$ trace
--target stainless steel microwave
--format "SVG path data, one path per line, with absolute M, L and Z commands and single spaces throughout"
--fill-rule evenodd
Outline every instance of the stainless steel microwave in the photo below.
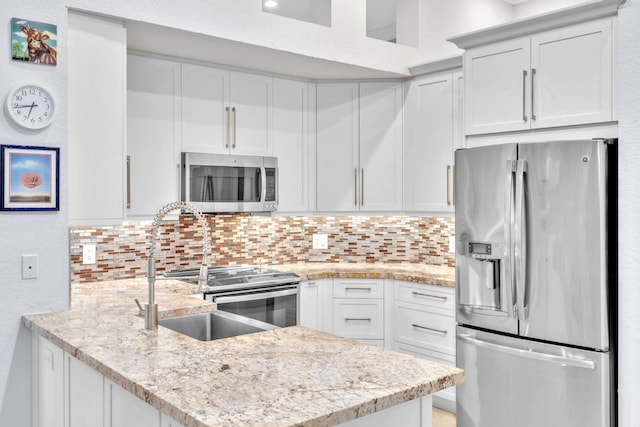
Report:
M 182 152 L 181 199 L 192 204 L 205 213 L 226 212 L 268 212 L 277 210 L 278 204 L 278 180 L 277 157 L 213 154 Z

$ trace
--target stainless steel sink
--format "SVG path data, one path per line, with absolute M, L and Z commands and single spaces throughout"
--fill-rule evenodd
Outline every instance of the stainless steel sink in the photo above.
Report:
M 258 332 L 279 328 L 277 326 L 246 317 L 223 311 L 216 311 L 214 312 L 162 319 L 158 321 L 159 325 L 199 340 L 204 341 L 208 341 Z

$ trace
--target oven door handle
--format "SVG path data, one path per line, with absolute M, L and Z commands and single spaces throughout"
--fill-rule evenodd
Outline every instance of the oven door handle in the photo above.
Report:
M 222 304 L 240 302 L 250 301 L 281 297 L 298 294 L 298 289 L 297 288 L 293 289 L 289 289 L 278 291 L 258 293 L 253 293 L 241 295 L 233 296 L 214 297 L 213 300 L 216 304 Z

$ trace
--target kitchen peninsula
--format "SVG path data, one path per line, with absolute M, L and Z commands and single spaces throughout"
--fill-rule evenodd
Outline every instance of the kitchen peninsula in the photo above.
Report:
M 117 417 L 116 398 L 110 397 L 114 386 L 125 390 L 145 402 L 155 420 L 162 418 L 163 426 L 272 425 L 285 426 L 314 426 L 335 425 L 372 414 L 384 416 L 385 410 L 403 408 L 392 416 L 398 422 L 404 415 L 430 426 L 430 394 L 462 382 L 464 374 L 461 370 L 298 326 L 203 343 L 161 327 L 155 332 L 145 330 L 133 300 L 145 298 L 146 284 L 144 279 L 125 279 L 116 281 L 73 285 L 71 310 L 60 312 L 26 316 L 23 321 L 34 333 L 34 352 L 40 363 L 39 387 L 58 387 L 56 395 L 39 393 L 40 398 L 53 401 L 36 403 L 37 408 L 56 408 L 72 382 L 67 372 L 56 374 L 47 371 L 79 362 L 103 379 L 105 399 L 97 398 L 99 405 L 112 399 L 109 417 Z M 215 310 L 212 304 L 192 297 L 193 285 L 167 279 L 158 285 L 157 300 L 160 305 L 160 318 Z M 56 358 L 66 359 L 64 363 L 56 362 Z M 57 383 L 49 378 L 62 378 Z

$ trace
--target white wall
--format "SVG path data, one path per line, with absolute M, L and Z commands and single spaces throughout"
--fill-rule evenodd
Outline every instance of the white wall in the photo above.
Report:
M 421 0 L 419 15 L 420 22 L 419 31 L 419 49 L 427 53 L 432 60 L 446 58 L 462 54 L 462 50 L 458 49 L 454 44 L 446 41 L 449 37 L 508 22 L 513 19 L 513 6 L 501 0 Z M 420 65 L 418 62 L 411 65 Z
M 619 371 L 620 427 L 640 426 L 640 354 L 640 195 L 640 116 L 638 112 L 640 108 L 640 51 L 637 44 L 640 39 L 640 0 L 629 0 L 619 9 L 619 78 L 618 82 L 619 140 L 619 262 Z
M 0 212 L 0 426 L 30 426 L 31 385 L 30 362 L 30 332 L 21 324 L 21 316 L 26 313 L 66 309 L 69 298 L 69 271 L 67 209 L 67 124 L 66 99 L 67 75 L 65 38 L 66 34 L 66 10 L 61 3 L 48 0 L 33 0 L 28 2 L 2 1 L 0 9 L 0 43 L 3 53 L 0 57 L 0 99 L 3 105 L 10 90 L 22 84 L 34 83 L 46 86 L 55 97 L 57 111 L 54 123 L 48 128 L 39 132 L 26 132 L 9 125 L 6 110 L 2 108 L 0 123 L 0 144 L 34 145 L 60 148 L 61 159 L 60 170 L 60 212 L 30 213 Z M 56 67 L 11 61 L 9 52 L 10 40 L 10 22 L 13 17 L 58 24 L 58 56 L 60 63 Z M 39 279 L 21 280 L 21 254 L 39 254 Z
M 543 14 L 551 11 L 574 6 L 581 4 L 590 2 L 592 0 L 530 0 L 520 3 L 514 6 L 514 19 L 521 19 L 536 15 Z

